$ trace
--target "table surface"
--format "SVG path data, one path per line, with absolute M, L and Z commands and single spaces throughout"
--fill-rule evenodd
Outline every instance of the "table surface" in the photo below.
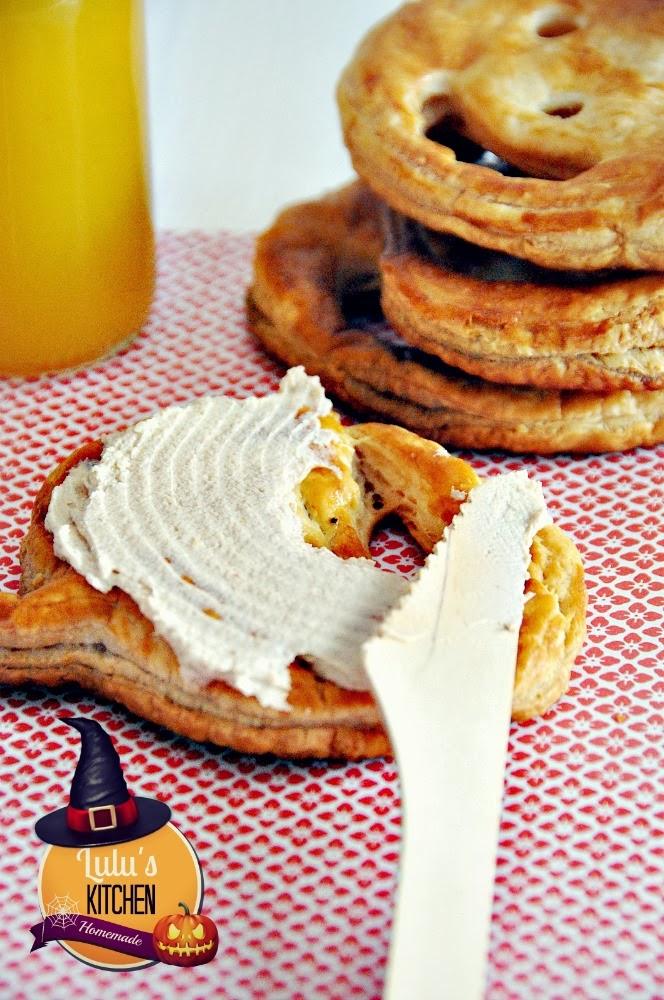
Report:
M 190 742 L 72 686 L 62 690 L 4 688 L 1 704 L 0 797 L 0 895 L 7 946 L 0 972 L 0 996 L 72 1000 L 132 997 L 138 986 L 144 1000 L 175 996 L 304 1000 L 378 998 L 382 987 L 398 861 L 400 817 L 398 776 L 389 758 L 360 763 L 294 763 L 250 757 Z M 574 670 L 570 691 L 544 719 L 512 726 L 499 847 L 487 996 L 491 1000 L 651 1000 L 664 996 L 662 750 L 664 560 L 662 538 L 664 447 L 588 458 L 472 455 L 479 472 L 487 474 L 523 467 L 541 479 L 555 519 L 574 536 L 585 559 L 590 600 L 588 640 Z M 0 588 L 18 587 L 18 543 L 26 528 L 35 491 L 55 462 L 83 441 L 131 423 L 155 408 L 215 391 L 242 396 L 274 389 L 282 370 L 265 356 L 246 330 L 242 304 L 253 250 L 250 236 L 193 233 L 163 235 L 159 245 L 160 277 L 152 316 L 138 340 L 116 357 L 74 375 L 0 383 Z M 77 962 L 55 944 L 29 957 L 29 927 L 38 917 L 36 878 L 42 847 L 32 829 L 38 816 L 65 803 L 78 751 L 78 737 L 58 717 L 73 711 L 104 723 L 116 741 L 133 792 L 164 797 L 201 858 L 206 886 L 204 907 L 220 928 L 220 955 L 211 965 L 185 971 L 157 965 L 139 974 L 100 972 Z M 411 542 L 393 532 L 381 533 L 374 549 L 383 566 L 408 572 L 418 560 Z

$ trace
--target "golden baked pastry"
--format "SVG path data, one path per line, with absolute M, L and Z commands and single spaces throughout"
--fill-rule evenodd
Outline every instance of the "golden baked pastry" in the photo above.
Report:
M 31 523 L 21 549 L 22 574 L 20 596 L 0 594 L 0 681 L 11 684 L 37 682 L 52 686 L 71 681 L 120 702 L 139 715 L 196 740 L 207 740 L 248 752 L 293 756 L 360 758 L 388 753 L 390 745 L 370 694 L 346 690 L 317 676 L 302 661 L 291 664 L 290 712 L 271 710 L 216 679 L 197 692 L 183 685 L 176 655 L 128 595 L 116 587 L 105 594 L 91 587 L 81 575 L 54 555 L 52 536 L 43 524 L 53 491 L 79 463 L 100 458 L 104 445 L 97 441 L 76 450 L 49 475 L 36 498 Z M 370 423 L 344 430 L 337 424 L 338 453 L 342 468 L 342 480 L 303 482 L 301 488 L 303 533 L 318 525 L 331 547 L 344 555 L 366 548 L 373 524 L 392 511 L 399 515 L 425 550 L 430 551 L 478 479 L 468 463 L 443 453 L 438 446 L 398 427 Z M 520 638 L 514 701 L 515 718 L 526 718 L 549 707 L 567 687 L 571 666 L 584 636 L 586 599 L 581 559 L 573 543 L 559 528 L 543 527 L 533 541 L 527 590 L 534 595 L 527 602 Z M 337 517 L 344 524 L 339 535 L 327 535 L 327 523 Z
M 421 0 L 404 5 L 368 34 L 341 78 L 338 95 L 345 140 L 358 173 L 396 210 L 437 230 L 451 232 L 473 243 L 511 253 L 548 267 L 592 269 L 620 266 L 664 270 L 664 93 L 661 54 L 664 36 L 664 6 L 656 0 L 573 0 L 553 5 L 537 0 Z
M 550 271 L 518 258 L 469 244 L 457 237 L 436 233 L 391 212 L 386 214 L 389 234 L 380 264 L 382 308 L 392 327 L 406 342 L 466 372 L 500 383 L 566 390 L 664 389 L 664 274 L 637 274 L 630 272 L 577 272 Z
M 288 208 L 258 240 L 248 307 L 250 324 L 265 346 L 288 365 L 303 364 L 310 374 L 318 374 L 329 390 L 358 409 L 388 418 L 441 443 L 472 448 L 499 448 L 518 452 L 613 451 L 664 440 L 664 390 L 596 392 L 543 390 L 492 383 L 464 373 L 405 343 L 382 325 L 349 315 L 349 301 L 363 298 L 363 289 L 376 285 L 383 240 L 377 199 L 362 185 L 353 185 L 322 199 Z

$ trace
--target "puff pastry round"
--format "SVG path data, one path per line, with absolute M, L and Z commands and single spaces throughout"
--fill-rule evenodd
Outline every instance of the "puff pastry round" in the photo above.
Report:
M 248 307 L 251 326 L 266 347 L 289 365 L 302 364 L 310 374 L 318 374 L 328 389 L 355 408 L 394 421 L 445 445 L 549 453 L 562 451 L 593 452 L 620 450 L 664 440 L 664 390 L 598 392 L 545 390 L 494 383 L 467 374 L 410 345 L 382 325 L 349 315 L 349 301 L 363 296 L 363 288 L 376 284 L 383 241 L 379 202 L 365 187 L 354 185 L 321 199 L 288 208 L 258 240 Z
M 218 680 L 195 692 L 183 685 L 176 656 L 127 594 L 116 588 L 105 594 L 94 589 L 72 567 L 56 558 L 44 520 L 53 490 L 79 462 L 98 459 L 104 446 L 98 441 L 74 451 L 48 478 L 37 495 L 30 527 L 21 548 L 22 575 L 20 596 L 0 594 L 0 681 L 11 684 L 34 682 L 55 686 L 70 680 L 117 701 L 143 717 L 196 740 L 207 740 L 251 753 L 271 752 L 282 756 L 359 758 L 389 753 L 389 743 L 370 693 L 346 690 L 319 678 L 302 662 L 291 664 L 290 712 L 269 709 Z M 379 424 L 364 424 L 346 431 L 359 460 L 364 507 L 355 522 L 366 533 L 379 517 L 394 511 L 401 517 L 426 551 L 431 549 L 477 479 L 471 467 L 460 459 L 442 455 L 438 446 L 403 429 Z M 527 589 L 533 595 L 526 603 L 520 636 L 513 713 L 517 720 L 545 711 L 567 687 L 571 666 L 584 636 L 586 597 L 581 559 L 573 543 L 560 529 L 548 525 L 534 537 Z M 347 538 L 338 542 L 344 555 Z M 379 512 L 375 499 L 380 494 Z
M 436 233 L 391 212 L 386 213 L 388 237 L 380 262 L 381 302 L 387 320 L 406 342 L 466 372 L 494 382 L 564 390 L 609 391 L 619 389 L 664 389 L 664 274 L 624 272 L 560 272 L 542 268 L 517 258 L 469 244 L 457 237 Z
M 368 34 L 341 78 L 337 93 L 345 138 L 357 172 L 395 209 L 435 229 L 551 267 L 591 269 L 614 267 L 664 270 L 664 95 L 661 53 L 664 35 L 664 6 L 656 0 L 571 0 L 552 4 L 536 0 L 422 0 L 406 4 Z

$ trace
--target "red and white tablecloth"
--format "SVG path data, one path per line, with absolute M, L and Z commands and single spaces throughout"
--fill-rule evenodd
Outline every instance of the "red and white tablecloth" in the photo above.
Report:
M 381 996 L 397 869 L 400 826 L 399 785 L 393 762 L 295 764 L 255 758 L 196 744 L 136 718 L 120 707 L 71 687 L 60 691 L 2 689 L 0 760 L 0 908 L 5 945 L 0 962 L 0 997 L 56 1000 L 217 997 L 232 1000 L 346 1000 Z M 541 479 L 557 522 L 573 534 L 585 558 L 590 599 L 588 639 L 567 695 L 544 719 L 512 727 L 498 859 L 487 997 L 491 1000 L 651 1000 L 664 997 L 664 861 L 661 769 L 663 762 L 664 447 L 596 457 L 524 458 L 481 454 L 472 458 L 481 473 L 524 467 Z M 33 497 L 43 477 L 61 457 L 86 440 L 125 425 L 159 407 L 216 391 L 242 396 L 274 389 L 281 372 L 247 333 L 242 306 L 252 252 L 251 237 L 192 233 L 161 237 L 158 295 L 147 328 L 127 350 L 108 361 L 71 376 L 0 382 L 0 588 L 17 589 L 19 541 L 27 525 Z M 79 963 L 54 944 L 30 956 L 29 926 L 39 918 L 35 880 L 43 847 L 32 829 L 38 816 L 65 803 L 78 752 L 78 736 L 58 718 L 64 710 L 97 718 L 112 733 L 134 792 L 164 797 L 201 858 L 206 885 L 204 908 L 220 926 L 221 950 L 214 963 L 194 970 L 156 966 L 139 973 L 103 972 Z M 378 537 L 378 559 L 408 570 L 416 557 L 408 541 L 391 533 Z

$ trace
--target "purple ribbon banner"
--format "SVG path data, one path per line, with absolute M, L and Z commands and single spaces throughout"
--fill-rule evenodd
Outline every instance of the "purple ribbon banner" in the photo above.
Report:
M 29 929 L 35 939 L 31 951 L 32 952 L 45 946 L 48 942 L 63 940 L 93 944 L 121 953 L 150 961 L 159 961 L 153 945 L 152 933 L 143 931 L 80 914 L 72 914 L 63 919 L 61 915 L 46 916 L 42 922 L 35 925 Z

